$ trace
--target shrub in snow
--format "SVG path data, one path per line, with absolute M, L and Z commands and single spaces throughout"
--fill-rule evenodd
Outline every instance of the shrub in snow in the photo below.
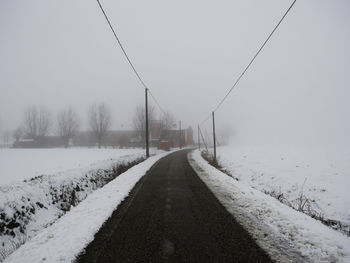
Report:
M 286 198 L 285 194 L 281 192 L 281 189 L 277 190 L 273 190 L 269 191 L 265 190 L 264 193 L 269 195 L 275 198 L 282 203 L 289 206 L 295 210 L 303 213 L 315 219 L 320 221 L 324 224 L 330 227 L 343 233 L 348 236 L 350 236 L 350 225 L 345 224 L 338 220 L 329 219 L 325 218 L 324 213 L 323 215 L 322 210 L 318 205 L 315 200 L 308 198 L 303 192 L 303 187 L 298 197 L 290 201 Z
M 308 197 L 304 192 L 304 187 L 306 182 L 306 178 L 301 187 L 302 188 L 295 186 L 294 192 L 300 192 L 295 198 L 290 197 L 287 192 L 282 192 L 281 187 L 277 187 L 272 185 L 266 185 L 263 183 L 259 183 L 262 189 L 261 191 L 275 198 L 282 203 L 317 220 L 321 221 L 324 224 L 334 229 L 339 231 L 348 236 L 350 236 L 350 224 L 343 223 L 339 220 L 330 219 L 325 217 L 322 208 L 318 205 L 316 201 Z M 202 151 L 201 156 L 211 165 L 217 169 L 233 178 L 238 181 L 240 180 L 233 176 L 231 170 L 224 168 L 224 165 L 219 162 L 219 159 L 215 160 L 211 154 L 206 151 Z M 326 191 L 325 189 L 322 189 L 322 193 Z
M 199 176 L 224 206 L 235 218 L 252 236 L 257 242 L 271 257 L 273 261 L 280 262 L 350 262 L 350 239 L 341 233 L 325 226 L 319 222 L 304 214 L 289 208 L 273 198 L 263 193 L 263 190 L 255 189 L 246 182 L 245 177 L 248 173 L 240 175 L 235 168 L 234 174 L 240 176 L 238 182 L 234 180 L 210 165 L 201 157 L 199 151 L 196 151 L 189 156 L 190 163 Z M 288 192 L 281 190 L 277 194 L 276 199 L 283 200 L 288 197 Z M 299 196 L 305 196 L 301 190 L 299 186 L 298 192 Z M 301 198 L 298 204 L 303 205 L 305 199 Z M 260 186 L 265 188 L 266 184 Z M 233 173 L 233 168 L 229 170 Z

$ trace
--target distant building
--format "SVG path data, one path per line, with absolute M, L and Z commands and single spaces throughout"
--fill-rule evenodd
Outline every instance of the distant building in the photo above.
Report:
M 143 146 L 141 142 L 140 138 L 138 138 L 137 132 L 132 130 L 117 130 L 113 131 L 109 131 L 107 136 L 104 142 L 106 145 L 121 148 L 128 148 L 141 147 Z
M 63 147 L 65 146 L 65 142 L 63 138 L 59 136 L 43 136 L 32 139 L 30 138 L 22 138 L 14 142 L 13 145 L 14 148 L 50 148 Z
M 103 139 L 102 145 L 117 148 L 125 148 L 138 147 L 142 147 L 141 139 L 138 138 L 136 131 L 130 130 L 115 130 L 113 131 L 108 131 L 107 137 Z M 74 146 L 87 147 L 93 147 L 97 145 L 97 140 L 93 132 L 89 131 L 82 131 L 77 133 L 73 140 Z
M 151 121 L 150 122 L 150 145 L 158 147 L 159 145 L 159 143 L 162 138 L 162 128 L 163 126 L 162 121 L 158 120 L 153 120 Z
M 174 129 L 168 129 L 170 130 L 163 129 L 163 123 L 159 120 L 152 120 L 150 123 L 150 146 L 159 148 L 165 150 L 181 146 L 193 145 L 193 131 L 191 127 L 182 130 Z M 101 146 L 119 148 L 126 148 L 145 147 L 144 137 L 142 139 L 137 131 L 129 130 L 117 130 L 113 131 L 108 131 L 106 138 L 105 137 Z M 43 136 L 32 139 L 28 138 L 22 138 L 13 143 L 13 148 L 48 148 L 65 147 L 65 140 L 59 136 Z M 79 131 L 70 141 L 68 146 L 89 147 L 95 147 L 97 144 L 97 140 L 92 131 Z
M 186 129 L 163 129 L 162 121 L 158 120 L 152 120 L 150 123 L 150 142 L 151 146 L 157 147 L 164 150 L 168 150 L 169 148 L 173 148 L 181 146 L 186 146 L 193 145 L 193 130 L 191 126 Z

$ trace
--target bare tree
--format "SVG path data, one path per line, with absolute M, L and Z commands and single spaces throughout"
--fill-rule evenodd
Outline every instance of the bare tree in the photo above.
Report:
M 52 123 L 52 118 L 51 114 L 46 108 L 42 107 L 41 106 L 38 112 L 38 136 L 41 137 L 48 135 L 50 132 L 51 127 Z
M 11 134 L 8 130 L 4 130 L 1 135 L 2 135 L 2 145 L 4 148 L 8 148 L 10 145 L 10 134 Z
M 5 147 L 5 148 L 9 147 L 10 143 L 10 132 L 7 130 L 3 129 L 4 127 L 1 122 L 1 117 L 0 119 L 0 148 Z
M 25 135 L 30 138 L 34 139 L 37 135 L 37 116 L 38 112 L 37 111 L 37 107 L 33 106 L 29 106 L 31 107 L 28 107 L 24 114 L 24 121 L 23 126 Z
M 146 118 L 145 113 L 145 107 L 141 105 L 138 105 L 136 109 L 135 114 L 133 118 L 133 127 L 136 132 L 141 139 L 142 145 L 145 145 L 146 142 L 145 137 Z M 149 105 L 148 112 L 149 120 L 150 120 L 154 120 L 155 114 L 154 106 L 153 105 Z M 150 125 L 150 121 L 149 121 L 149 125 Z
M 98 143 L 98 147 L 101 148 L 101 147 L 103 140 L 106 136 L 109 128 L 110 128 L 111 124 L 111 112 L 109 108 L 103 103 L 99 103 L 101 104 L 94 104 L 90 106 L 88 114 L 89 124 L 92 131 L 96 137 Z
M 58 135 L 62 137 L 65 143 L 65 147 L 68 148 L 69 144 L 69 140 L 72 139 L 78 130 L 79 126 L 79 119 L 77 113 L 70 107 L 64 110 L 63 110 L 58 114 L 57 119 L 57 131 Z
M 174 127 L 175 123 L 175 118 L 173 114 L 170 112 L 168 111 L 164 113 L 162 117 L 162 128 L 161 137 L 163 138 L 167 138 L 169 134 L 169 130 L 170 130 Z
M 43 107 L 32 106 L 28 107 L 24 114 L 24 120 L 23 127 L 25 135 L 33 139 L 37 137 L 42 137 L 48 135 L 51 127 L 51 115 L 49 111 L 44 107 Z
M 23 128 L 20 126 L 14 130 L 12 134 L 12 136 L 15 140 L 17 143 L 23 135 Z

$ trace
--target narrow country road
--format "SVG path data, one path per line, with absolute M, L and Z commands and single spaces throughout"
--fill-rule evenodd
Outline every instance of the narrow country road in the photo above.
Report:
M 130 195 L 113 214 L 96 235 L 94 241 L 88 245 L 84 254 L 80 256 L 77 262 L 194 262 L 271 262 L 271 260 L 246 232 L 225 209 L 196 174 L 188 162 L 187 157 L 188 150 L 184 150 L 170 154 L 159 161 L 136 186 Z

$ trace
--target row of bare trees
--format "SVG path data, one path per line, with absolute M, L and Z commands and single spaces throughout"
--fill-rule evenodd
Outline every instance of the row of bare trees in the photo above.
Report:
M 21 129 L 23 129 L 22 132 L 29 138 L 34 138 L 46 136 L 49 132 L 52 125 L 52 120 L 51 113 L 44 107 L 39 107 L 32 105 L 34 106 L 29 106 L 24 113 L 24 118 L 22 126 L 17 131 L 18 135 L 19 134 L 21 133 Z
M 57 114 L 55 123 L 54 116 L 50 113 L 48 109 L 42 106 L 29 106 L 24 113 L 23 123 L 13 132 L 13 136 L 16 141 L 23 137 L 30 139 L 38 139 L 53 134 L 60 136 L 64 141 L 67 148 L 69 145 L 69 141 L 75 136 L 79 129 L 81 121 L 76 111 L 71 107 L 64 109 Z M 100 148 L 110 126 L 111 126 L 111 112 L 108 106 L 103 103 L 98 104 L 94 104 L 89 107 L 88 114 L 88 123 L 90 128 L 97 140 L 98 146 Z
M 40 141 L 41 138 L 50 135 L 60 136 L 63 140 L 66 147 L 68 147 L 70 141 L 77 133 L 81 125 L 81 119 L 75 109 L 71 107 L 68 107 L 62 110 L 55 116 L 45 107 L 34 105 L 29 107 L 24 111 L 23 121 L 19 127 L 13 131 L 12 135 L 15 140 L 18 141 L 22 138 L 27 139 L 32 139 Z M 87 116 L 87 123 L 90 130 L 95 138 L 99 148 L 102 146 L 103 142 L 107 135 L 112 123 L 112 116 L 110 108 L 103 103 L 89 105 Z M 145 144 L 145 132 L 146 120 L 144 105 L 139 105 L 136 109 L 132 121 L 133 128 L 137 133 L 143 145 Z M 166 138 L 167 136 L 167 132 L 174 127 L 175 121 L 174 115 L 167 111 L 161 118 L 161 137 Z M 156 112 L 153 105 L 149 105 L 149 120 L 155 120 L 156 118 Z M 151 121 L 149 123 L 151 126 Z

